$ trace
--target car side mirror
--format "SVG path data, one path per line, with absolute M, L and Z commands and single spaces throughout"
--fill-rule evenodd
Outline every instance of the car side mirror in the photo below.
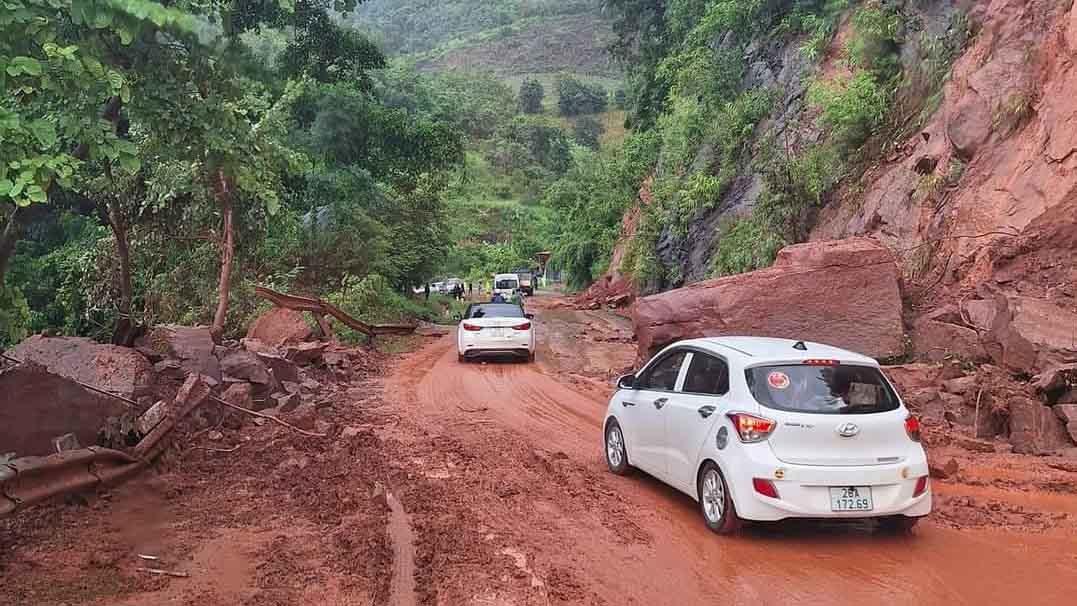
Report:
M 636 389 L 636 376 L 633 374 L 627 374 L 618 378 L 616 384 L 618 388 L 623 389 L 628 389 L 632 390 Z
M 535 316 L 535 314 L 531 313 L 526 313 L 524 314 L 526 319 L 533 320 Z

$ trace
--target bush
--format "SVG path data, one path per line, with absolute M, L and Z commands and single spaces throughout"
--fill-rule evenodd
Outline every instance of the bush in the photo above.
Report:
M 880 126 L 886 117 L 890 100 L 890 94 L 869 71 L 860 70 L 848 81 L 836 84 L 816 82 L 809 92 L 809 100 L 822 110 L 819 119 L 820 124 L 829 129 L 832 139 L 847 152 L 856 151 Z
M 786 243 L 766 225 L 759 215 L 753 215 L 735 220 L 723 226 L 718 241 L 718 246 L 712 261 L 711 276 L 722 276 L 743 273 L 770 266 L 773 262 L 777 253 Z
M 592 114 L 606 111 L 608 104 L 608 96 L 606 91 L 603 87 L 596 85 L 589 85 L 569 76 L 562 76 L 557 80 L 559 113 L 563 116 L 575 116 L 583 114 Z
M 19 289 L 13 286 L 0 286 L 0 350 L 20 342 L 29 335 L 30 311 L 26 300 Z
M 543 109 L 544 88 L 538 80 L 529 78 L 524 80 L 521 85 L 519 93 L 519 103 L 520 109 L 523 113 L 532 114 L 537 114 L 542 113 Z

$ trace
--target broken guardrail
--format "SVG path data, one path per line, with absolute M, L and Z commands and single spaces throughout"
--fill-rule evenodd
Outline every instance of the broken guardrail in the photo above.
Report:
M 154 460 L 168 444 L 168 439 L 177 423 L 210 398 L 210 387 L 202 375 L 192 374 L 186 379 L 172 403 L 160 402 L 141 416 L 140 420 L 153 419 L 152 423 L 143 425 L 147 431 L 130 453 L 105 448 L 95 447 L 66 451 L 42 457 L 37 456 L 23 457 L 0 463 L 0 517 L 53 497 L 90 490 L 120 482 L 130 477 Z
M 325 316 L 331 316 L 350 328 L 371 338 L 379 335 L 410 334 L 417 328 L 417 324 L 370 324 L 356 319 L 337 307 L 320 299 L 287 294 L 259 286 L 254 289 L 256 294 L 280 307 L 296 311 L 306 311 L 312 313 L 326 338 L 332 339 L 334 333 Z

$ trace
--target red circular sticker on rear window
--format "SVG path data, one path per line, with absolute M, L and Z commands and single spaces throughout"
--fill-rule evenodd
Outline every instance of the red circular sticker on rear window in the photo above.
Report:
M 786 389 L 790 384 L 790 380 L 787 374 L 777 371 L 775 371 L 768 374 L 767 380 L 769 385 L 773 388 L 778 389 Z

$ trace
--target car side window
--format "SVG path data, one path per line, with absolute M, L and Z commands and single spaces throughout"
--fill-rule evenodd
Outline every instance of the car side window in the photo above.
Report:
M 686 353 L 682 351 L 677 351 L 664 357 L 644 373 L 638 384 L 639 388 L 644 389 L 673 391 Z
M 720 358 L 695 351 L 687 371 L 682 391 L 688 393 L 722 395 L 729 391 L 729 373 L 727 363 Z

